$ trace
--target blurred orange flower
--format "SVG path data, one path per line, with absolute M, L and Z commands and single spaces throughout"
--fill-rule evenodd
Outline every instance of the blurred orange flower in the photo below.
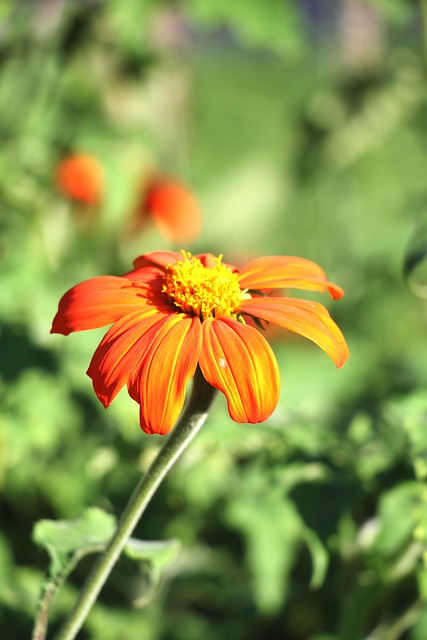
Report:
M 99 162 L 94 156 L 87 154 L 76 154 L 65 157 L 56 168 L 55 177 L 56 183 L 61 192 L 70 199 L 86 205 L 97 205 L 101 200 L 103 194 L 104 180 L 103 171 Z
M 343 366 L 349 355 L 347 344 L 340 330 L 322 304 L 284 296 L 264 296 L 259 291 L 294 288 L 329 293 L 334 300 L 342 297 L 344 290 L 329 281 L 321 268 L 310 260 L 287 256 L 275 256 L 256 259 L 240 270 L 209 253 L 192 256 L 186 252 L 159 251 L 140 256 L 134 262 L 134 269 L 123 277 L 101 276 L 83 282 L 70 289 L 62 298 L 50 331 L 63 334 L 99 327 L 113 323 L 94 353 L 88 371 L 98 398 L 107 407 L 126 382 L 130 396 L 140 405 L 140 425 L 146 433 L 166 434 L 172 428 L 183 406 L 187 384 L 199 366 L 207 382 L 225 393 L 231 418 L 239 423 L 264 421 L 272 414 L 278 402 L 280 381 L 277 362 L 270 346 L 259 330 L 245 323 L 245 317 L 255 318 L 259 324 L 271 322 L 311 340 L 324 350 L 338 367 Z
M 145 186 L 137 212 L 138 217 L 143 221 L 145 216 L 151 218 L 165 239 L 175 242 L 190 242 L 196 239 L 200 234 L 202 222 L 202 217 L 200 209 L 195 197 L 191 190 L 176 180 L 168 178 L 155 178 L 149 182 L 148 186 Z

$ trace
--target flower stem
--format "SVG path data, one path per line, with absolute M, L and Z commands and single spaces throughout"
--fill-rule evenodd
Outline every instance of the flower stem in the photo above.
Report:
M 55 640 L 73 640 L 86 619 L 109 575 L 130 537 L 134 529 L 150 500 L 169 470 L 197 433 L 207 418 L 209 408 L 215 395 L 216 390 L 206 382 L 198 369 L 193 381 L 192 393 L 187 407 L 171 434 L 146 473 L 140 480 L 133 493 L 121 517 L 114 535 L 104 551 L 95 564 L 81 592 L 75 605 L 64 624 L 55 637 Z

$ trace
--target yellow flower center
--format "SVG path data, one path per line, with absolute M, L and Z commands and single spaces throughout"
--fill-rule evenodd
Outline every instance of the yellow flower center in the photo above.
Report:
M 247 296 L 246 292 L 240 289 L 237 274 L 232 272 L 230 268 L 221 263 L 222 255 L 216 258 L 216 264 L 212 267 L 205 267 L 200 260 L 187 252 L 181 251 L 183 260 L 167 266 L 163 291 L 166 292 L 171 302 L 181 310 L 192 315 L 198 315 L 202 320 L 211 317 L 225 316 L 238 318 L 235 310 L 242 298 Z

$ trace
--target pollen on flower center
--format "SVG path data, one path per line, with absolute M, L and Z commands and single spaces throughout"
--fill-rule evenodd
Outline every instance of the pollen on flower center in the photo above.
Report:
M 224 316 L 231 317 L 237 317 L 235 310 L 246 293 L 240 289 L 237 274 L 233 273 L 230 268 L 221 263 L 222 255 L 216 257 L 216 264 L 212 267 L 205 267 L 200 260 L 189 253 L 182 250 L 183 260 L 167 266 L 163 290 L 176 307 L 187 313 L 198 315 L 202 320 L 207 318 Z

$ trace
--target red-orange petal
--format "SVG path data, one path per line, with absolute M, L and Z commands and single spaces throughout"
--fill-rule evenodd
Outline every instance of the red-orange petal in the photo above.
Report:
M 260 258 L 253 261 L 240 270 L 239 281 L 242 289 L 257 290 L 262 290 L 280 288 L 293 288 L 323 292 L 327 290 L 333 299 L 340 299 L 344 294 L 342 288 L 328 281 L 323 269 L 315 263 L 307 259 L 291 256 L 271 256 Z
M 211 268 L 217 265 L 218 261 L 218 257 L 210 253 L 204 253 L 202 254 L 195 254 L 195 258 L 199 259 L 202 264 L 207 268 Z M 229 268 L 233 272 L 237 272 L 238 270 L 236 266 L 232 264 L 225 262 L 221 260 L 221 264 Z
M 166 434 L 174 425 L 183 407 L 187 383 L 194 374 L 196 369 L 201 347 L 201 324 L 199 318 L 186 316 L 182 314 L 172 314 L 157 332 L 145 356 L 129 382 L 129 393 L 140 405 L 140 420 L 141 428 L 148 434 Z
M 333 361 L 337 367 L 341 367 L 349 357 L 349 352 L 347 344 L 343 335 L 337 324 L 333 321 L 325 307 L 319 303 L 285 297 L 256 297 L 242 301 L 238 311 L 277 325 L 308 338 L 325 351 Z
M 203 342 L 199 365 L 206 380 L 213 386 L 221 390 L 227 398 L 229 412 L 232 419 L 240 423 L 248 422 L 253 423 L 261 422 L 267 419 L 275 409 L 279 396 L 279 372 L 275 356 L 265 338 L 255 329 L 229 318 L 210 319 L 203 322 Z
M 140 364 L 151 345 L 154 338 L 162 325 L 169 317 L 168 313 L 158 311 L 155 307 L 147 305 L 143 310 L 138 310 L 128 314 L 114 324 L 105 335 L 95 352 L 90 363 L 87 373 L 92 380 L 95 392 L 101 402 L 107 407 Z
M 147 284 L 153 283 L 156 281 L 160 282 L 164 279 L 165 272 L 164 268 L 151 264 L 147 264 L 145 267 L 134 269 L 126 273 L 123 277 L 140 282 Z
M 146 280 L 145 271 L 149 274 L 164 274 L 166 266 L 185 260 L 182 253 L 167 251 L 157 251 L 142 255 L 135 259 L 133 263 L 135 270 L 128 273 L 126 277 Z M 217 263 L 218 257 L 210 253 L 195 254 L 193 257 L 199 259 L 203 265 L 208 268 L 214 267 Z M 238 271 L 235 265 L 228 263 L 222 261 L 222 264 L 229 268 L 234 272 Z
M 51 332 L 67 335 L 73 332 L 101 327 L 113 323 L 124 315 L 137 309 L 146 303 L 146 288 L 136 282 L 130 282 L 127 278 L 112 276 L 100 276 L 85 281 L 73 287 L 63 295 L 60 301 L 58 310 L 53 321 Z
M 136 258 L 133 262 L 134 267 L 137 269 L 146 267 L 150 265 L 154 265 L 159 266 L 164 268 L 170 264 L 174 264 L 178 261 L 182 261 L 183 257 L 181 253 L 177 252 L 167 251 L 154 251 L 140 256 Z

